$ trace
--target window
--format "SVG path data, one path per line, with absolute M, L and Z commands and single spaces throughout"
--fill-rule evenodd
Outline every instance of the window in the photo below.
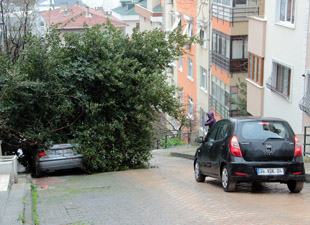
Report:
M 205 91 L 207 91 L 207 70 L 201 66 L 200 67 L 200 87 Z
M 239 36 L 237 37 L 233 37 L 232 40 L 232 59 L 240 59 L 247 58 L 248 56 L 248 45 L 247 36 Z
M 264 59 L 255 55 L 251 53 L 249 53 L 248 66 L 248 78 L 255 82 L 261 86 L 263 86 L 263 75 Z
M 310 97 L 310 71 L 309 71 L 306 76 L 306 90 L 305 88 L 307 96 Z
M 276 71 L 276 78 L 277 76 L 276 87 L 277 91 L 278 91 L 283 94 L 287 96 L 291 95 L 290 94 L 289 89 L 290 80 L 291 70 L 288 68 L 284 66 L 277 64 Z
M 267 88 L 271 89 L 271 90 L 276 92 L 286 97 L 290 97 L 290 83 L 291 73 L 291 69 L 285 66 L 275 62 L 273 62 L 272 73 L 271 77 L 270 77 L 266 83 Z
M 179 67 L 178 65 L 178 69 L 182 72 L 183 70 L 183 57 L 181 56 L 179 56 L 178 63 Z
M 232 1 L 234 0 L 213 0 L 213 4 L 214 3 L 222 4 L 228 6 L 232 6 Z
M 194 103 L 192 99 L 192 98 L 189 97 L 188 100 L 188 116 L 191 118 L 193 118 L 194 114 Z
M 189 79 L 193 81 L 193 63 L 192 59 L 188 57 L 187 60 L 187 76 Z
M 212 51 L 217 53 L 227 58 L 230 58 L 230 39 L 228 36 L 220 34 L 214 33 L 214 29 L 213 31 L 212 45 Z
M 229 108 L 230 104 L 229 103 L 230 93 L 230 89 L 228 85 L 227 85 L 222 81 L 216 77 L 217 76 L 212 75 L 211 94 L 212 99 L 211 103 L 211 107 L 218 113 L 224 117 L 229 117 Z
M 230 123 L 227 121 L 222 121 L 220 124 L 219 130 L 216 137 L 216 140 L 222 140 L 229 136 L 230 132 Z
M 214 142 L 215 140 L 216 135 L 218 131 L 218 129 L 220 125 L 220 123 L 215 123 L 214 126 L 211 127 L 210 130 L 207 135 L 205 139 L 206 142 Z
M 234 0 L 233 3 L 233 7 L 242 7 L 246 6 L 247 0 Z
M 303 97 L 299 103 L 299 108 L 308 115 L 310 116 L 310 70 L 307 70 L 307 73 L 305 79 L 306 84 L 305 85 L 305 93 Z
M 177 27 L 181 27 L 182 25 L 182 14 L 178 12 L 174 12 L 173 14 L 172 12 L 172 25 L 173 23 L 171 30 L 171 31 L 177 28 Z
M 257 1 L 259 0 L 248 0 L 248 6 L 251 7 L 258 6 L 258 5 Z
M 280 0 L 280 11 L 279 20 L 286 23 L 294 24 L 295 20 L 295 0 Z
M 184 14 L 185 21 L 186 19 L 186 24 L 185 28 L 183 32 L 183 35 L 187 35 L 188 37 L 192 37 L 193 35 L 193 17 L 185 15 Z
M 200 45 L 204 48 L 207 48 L 207 23 L 198 20 L 197 23 L 197 27 L 198 27 L 196 35 L 197 35 L 202 42 Z
M 179 90 L 179 101 L 180 105 L 183 105 L 183 91 L 181 90 Z
M 238 134 L 242 134 L 240 136 L 240 140 L 261 140 L 265 141 L 268 138 L 279 138 L 283 139 L 288 140 L 292 138 L 291 133 L 286 124 L 282 122 L 277 122 L 269 121 L 271 122 L 263 121 L 250 121 L 248 122 L 242 122 L 238 124 Z

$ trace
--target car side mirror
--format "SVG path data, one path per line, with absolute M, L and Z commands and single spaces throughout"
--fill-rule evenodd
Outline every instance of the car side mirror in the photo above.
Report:
M 197 143 L 203 143 L 204 142 L 203 137 L 204 136 L 200 136 L 196 138 L 195 141 Z

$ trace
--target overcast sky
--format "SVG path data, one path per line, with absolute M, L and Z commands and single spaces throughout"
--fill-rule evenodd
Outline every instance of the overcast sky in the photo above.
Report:
M 119 6 L 120 6 L 120 1 L 118 0 L 82 0 L 82 2 L 83 2 L 87 5 L 92 8 L 97 7 L 102 7 L 106 10 L 115 8 Z

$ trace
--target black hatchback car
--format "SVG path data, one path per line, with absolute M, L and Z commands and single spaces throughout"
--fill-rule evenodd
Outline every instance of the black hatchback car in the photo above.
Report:
M 305 179 L 305 173 L 303 160 L 301 143 L 294 133 L 288 122 L 280 119 L 270 118 L 257 118 L 247 117 L 245 118 L 232 118 L 219 120 L 209 131 L 205 138 L 201 137 L 196 138 L 196 142 L 203 144 L 196 151 L 194 163 L 195 178 L 197 182 L 204 182 L 206 176 L 221 179 L 222 186 L 225 192 L 230 192 L 235 190 L 237 182 L 277 182 L 286 183 L 290 192 L 297 193 L 302 190 Z

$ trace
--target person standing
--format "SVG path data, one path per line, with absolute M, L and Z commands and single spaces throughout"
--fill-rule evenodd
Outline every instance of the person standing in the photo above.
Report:
M 205 121 L 205 126 L 209 127 L 209 129 L 215 124 L 216 120 L 214 117 L 214 115 L 212 111 L 208 113 L 207 112 L 208 119 L 209 120 Z

